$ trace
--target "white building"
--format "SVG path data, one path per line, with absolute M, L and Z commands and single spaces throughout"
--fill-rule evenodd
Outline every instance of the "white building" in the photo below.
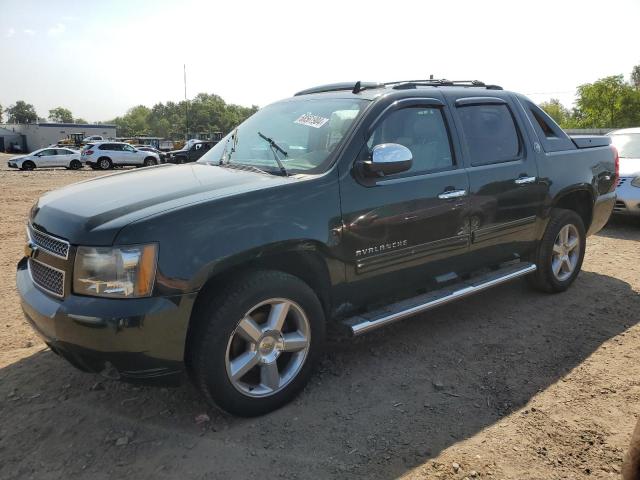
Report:
M 84 138 L 86 136 L 99 135 L 106 139 L 111 139 L 116 137 L 116 126 L 104 124 L 84 124 L 62 123 L 36 123 L 34 124 L 11 124 L 1 125 L 2 128 L 11 132 L 24 137 L 26 151 L 30 152 L 56 143 L 64 139 L 75 136 Z M 5 143 L 5 149 L 9 147 Z

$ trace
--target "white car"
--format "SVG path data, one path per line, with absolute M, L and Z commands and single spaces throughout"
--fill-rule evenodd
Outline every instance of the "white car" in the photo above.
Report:
M 104 139 L 102 136 L 96 135 L 94 136 L 88 136 L 84 138 L 83 137 L 82 143 L 96 142 L 100 141 L 104 141 Z
M 107 142 L 98 142 L 82 150 L 81 157 L 82 162 L 94 169 L 100 169 L 105 170 L 113 168 L 115 166 L 148 166 L 157 165 L 161 162 L 159 155 L 153 152 L 138 150 L 129 144 L 121 142 Z
M 37 150 L 27 155 L 13 157 L 8 162 L 9 168 L 18 168 L 24 170 L 32 170 L 36 168 L 40 168 L 63 167 L 76 170 L 82 168 L 81 157 L 79 151 L 75 151 L 69 148 L 55 147 L 49 147 Z
M 614 209 L 614 214 L 635 216 L 640 218 L 640 128 L 629 128 L 612 131 L 608 134 L 612 139 L 613 145 L 617 148 L 619 155 L 619 178 L 616 190 L 617 200 Z

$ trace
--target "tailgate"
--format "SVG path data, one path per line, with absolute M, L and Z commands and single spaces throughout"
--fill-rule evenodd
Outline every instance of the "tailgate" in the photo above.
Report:
M 576 146 L 576 147 L 580 149 L 598 147 L 607 146 L 611 144 L 611 137 L 605 136 L 576 135 L 574 136 L 570 136 L 571 139 Z

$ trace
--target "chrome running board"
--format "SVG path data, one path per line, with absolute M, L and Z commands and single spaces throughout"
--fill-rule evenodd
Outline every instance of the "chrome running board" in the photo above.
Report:
M 355 336 L 361 335 L 405 318 L 484 290 L 494 286 L 531 273 L 536 270 L 536 265 L 528 262 L 520 262 L 483 274 L 479 275 L 470 279 L 445 288 L 424 294 L 389 305 L 381 309 L 369 312 L 349 318 L 344 322 Z

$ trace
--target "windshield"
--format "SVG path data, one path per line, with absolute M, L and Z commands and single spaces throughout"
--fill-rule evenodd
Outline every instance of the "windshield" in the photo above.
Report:
M 640 158 L 640 134 L 614 134 L 612 137 L 612 142 L 618 151 L 620 158 Z
M 359 99 L 296 99 L 275 103 L 260 110 L 225 137 L 198 161 L 215 164 L 223 163 L 249 165 L 271 173 L 281 172 L 276 155 L 288 174 L 305 173 L 322 173 L 329 167 L 330 155 L 341 141 L 349 128 L 369 101 Z

